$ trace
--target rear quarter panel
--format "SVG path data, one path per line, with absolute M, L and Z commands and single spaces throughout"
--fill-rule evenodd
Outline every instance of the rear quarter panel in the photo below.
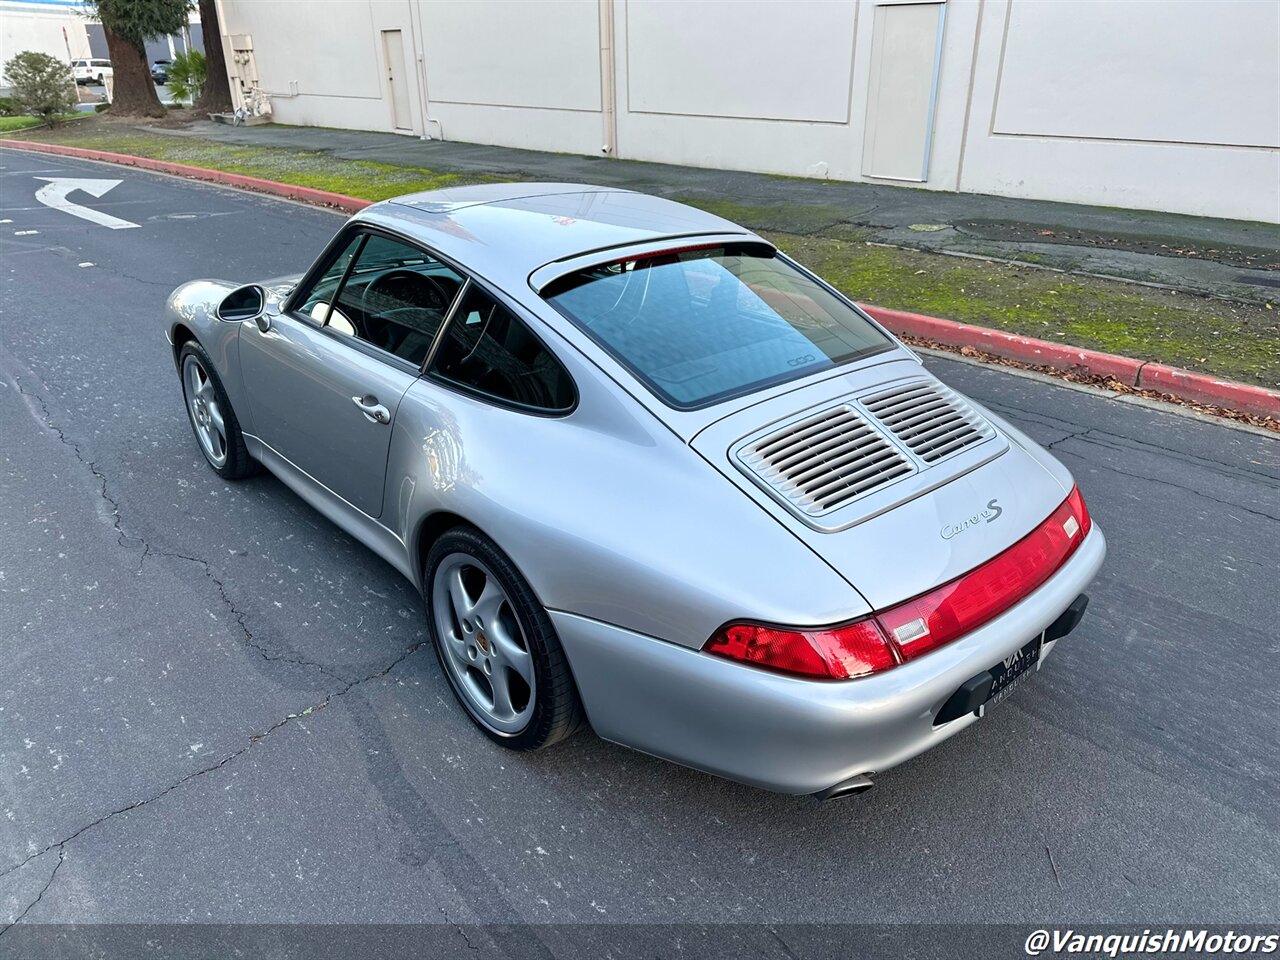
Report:
M 402 401 L 392 440 L 384 517 L 417 557 L 421 522 L 441 509 L 459 515 L 491 536 L 519 567 L 544 605 L 697 648 L 725 621 L 747 617 L 780 623 L 814 625 L 850 619 L 869 610 L 861 596 L 820 558 L 744 496 L 677 437 L 628 399 L 582 369 L 574 371 L 580 394 L 578 409 L 566 417 L 546 417 L 500 408 L 426 379 L 413 385 Z

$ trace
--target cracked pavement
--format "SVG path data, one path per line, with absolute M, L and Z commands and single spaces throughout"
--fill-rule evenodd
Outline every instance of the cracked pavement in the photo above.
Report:
M 160 319 L 165 293 L 191 276 L 257 279 L 305 268 L 342 220 L 325 211 L 89 163 L 0 152 L 0 283 L 0 954 L 16 923 L 337 922 L 480 923 L 719 922 L 972 921 L 1276 922 L 1280 917 L 1280 630 L 1280 440 L 947 358 L 929 361 L 939 375 L 1052 447 L 1076 474 L 1112 548 L 1085 621 L 1029 685 L 968 731 L 883 777 L 861 798 L 823 805 L 743 788 L 602 742 L 588 732 L 534 757 L 504 752 L 475 732 L 453 701 L 425 639 L 418 595 L 393 571 L 267 476 L 229 485 L 204 467 L 191 436 Z M 95 205 L 142 227 L 114 233 L 33 203 L 34 175 L 123 179 Z

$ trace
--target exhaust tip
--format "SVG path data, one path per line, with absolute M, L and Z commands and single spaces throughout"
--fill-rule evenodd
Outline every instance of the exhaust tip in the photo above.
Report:
M 815 794 L 816 798 L 824 801 L 844 798 L 863 793 L 871 789 L 875 785 L 868 775 L 858 775 Z

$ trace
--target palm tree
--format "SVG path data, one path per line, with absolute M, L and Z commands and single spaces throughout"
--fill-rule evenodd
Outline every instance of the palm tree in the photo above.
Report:
M 168 87 L 175 100 L 193 103 L 200 97 L 207 78 L 207 64 L 205 55 L 198 50 L 193 49 L 175 55 L 168 69 Z

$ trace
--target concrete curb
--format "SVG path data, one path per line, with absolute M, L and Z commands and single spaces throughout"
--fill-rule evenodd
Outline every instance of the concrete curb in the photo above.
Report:
M 865 304 L 859 304 L 875 319 L 896 334 L 919 338 L 954 347 L 971 347 L 991 355 L 1057 370 L 1079 372 L 1115 380 L 1136 388 L 1154 391 L 1179 399 L 1262 417 L 1280 418 L 1280 392 L 1145 361 L 1041 340 L 997 330 Z
M 1074 371 L 1114 379 L 1134 388 L 1151 390 L 1194 403 L 1225 408 L 1250 415 L 1280 419 L 1280 392 L 1126 357 L 1056 343 L 944 319 L 862 304 L 864 310 L 896 334 L 916 337 L 955 347 L 971 347 L 992 355 L 1062 371 Z M 352 213 L 371 205 L 371 201 L 321 190 L 284 184 L 258 178 L 140 157 L 61 145 L 0 138 L 0 147 L 118 164 L 318 205 Z
M 285 184 L 253 177 L 134 156 L 68 146 L 8 139 L 0 139 L 0 147 L 106 162 L 182 177 L 333 208 L 340 211 L 352 213 L 371 205 L 370 201 L 322 190 Z

